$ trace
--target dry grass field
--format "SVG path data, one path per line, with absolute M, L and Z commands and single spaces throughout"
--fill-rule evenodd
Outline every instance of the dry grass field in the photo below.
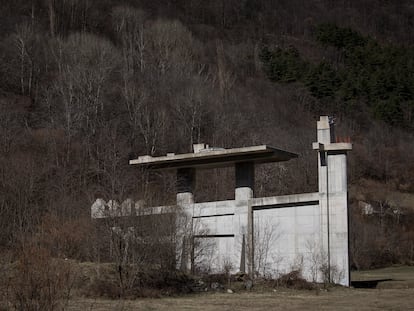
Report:
M 246 310 L 252 311 L 269 310 L 414 310 L 414 266 L 401 266 L 365 271 L 359 271 L 352 274 L 352 281 L 366 281 L 381 280 L 375 288 L 346 288 L 342 287 L 316 288 L 309 290 L 300 290 L 283 287 L 272 288 L 269 283 L 257 283 L 250 292 L 242 288 L 242 283 L 231 283 L 230 288 L 234 289 L 234 293 L 229 293 L 225 290 L 218 292 L 211 291 L 207 292 L 190 294 L 172 297 L 154 298 L 120 299 L 97 298 L 89 292 L 88 296 L 79 288 L 74 288 L 70 299 L 64 301 L 63 310 L 76 311 L 83 311 L 120 310 L 124 311 L 141 310 L 179 311 L 184 310 L 207 311 Z M 81 264 L 83 272 L 78 284 L 88 282 L 88 275 L 95 266 L 91 264 Z M 0 306 L 0 310 L 13 310 L 12 305 L 2 291 Z M 101 269 L 101 273 L 105 273 L 105 278 L 109 278 L 111 274 Z
M 364 281 L 379 280 L 383 280 L 390 279 L 383 282 L 379 282 L 376 289 L 401 289 L 414 288 L 414 266 L 394 266 L 385 268 L 372 270 L 353 272 L 352 275 L 352 281 Z
M 314 291 L 280 290 L 269 292 L 244 292 L 231 294 L 223 293 L 216 293 L 200 294 L 174 298 L 124 300 L 120 301 L 108 300 L 78 299 L 72 300 L 67 309 L 75 311 L 80 310 L 146 310 L 166 310 L 170 311 L 193 310 L 201 311 L 252 310 L 335 310 L 414 310 L 414 289 L 350 289 L 336 288 L 330 291 Z
M 392 267 L 381 269 L 356 272 L 352 274 L 352 279 L 357 281 L 387 279 L 393 279 L 390 281 L 382 282 L 374 289 L 363 289 L 334 287 L 327 290 L 294 290 L 282 288 L 271 289 L 267 288 L 255 288 L 252 292 L 242 291 L 231 293 L 211 293 L 195 294 L 184 296 L 152 299 L 118 300 L 94 299 L 78 298 L 72 299 L 66 309 L 71 311 L 86 310 L 93 310 L 97 311 L 104 310 L 161 310 L 176 311 L 187 310 L 206 311 L 247 310 L 251 311 L 270 310 L 414 310 L 414 267 Z
M 390 267 L 384 268 L 379 269 L 362 271 L 358 271 L 352 272 L 352 281 L 362 280 L 385 279 L 389 278 L 395 281 L 405 281 L 410 283 L 413 281 L 414 283 L 414 266 L 394 266 Z

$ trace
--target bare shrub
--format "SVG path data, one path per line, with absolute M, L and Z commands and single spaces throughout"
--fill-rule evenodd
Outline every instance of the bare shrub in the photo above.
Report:
M 254 255 L 255 273 L 259 276 L 266 277 L 270 277 L 271 275 L 272 246 L 276 244 L 280 238 L 282 233 L 280 231 L 279 227 L 279 223 L 273 224 L 267 219 L 256 217 L 254 226 L 257 228 L 260 228 L 260 230 L 255 230 L 253 240 L 254 238 Z
M 82 294 L 88 297 L 102 297 L 115 299 L 122 297 L 122 290 L 120 286 L 115 265 L 105 266 L 98 264 L 98 268 L 92 272 L 94 274 L 90 278 L 86 284 L 82 284 L 81 291 Z
M 38 232 L 36 238 L 37 243 L 47 249 L 52 257 L 79 259 L 84 259 L 88 257 L 90 251 L 86 249 L 85 243 L 85 239 L 89 238 L 92 234 L 93 228 L 91 224 L 87 219 L 80 217 L 77 219 L 61 219 L 54 215 L 48 214 L 42 218 L 41 223 L 38 228 Z
M 10 274 L 11 268 L 12 256 L 11 252 L 8 252 L 2 249 L 1 252 L 2 250 L 0 257 L 0 310 L 8 310 L 9 296 L 9 291 L 11 279 L 11 272 Z
M 102 273 L 91 281 L 91 283 L 83 289 L 83 293 L 89 297 L 103 297 L 115 299 L 118 298 L 127 298 L 131 299 L 140 297 L 155 298 L 163 296 L 173 296 L 191 292 L 195 282 L 187 274 L 177 271 L 153 269 L 145 271 L 141 271 L 136 273 L 133 284 L 127 288 L 121 288 L 117 279 L 117 273 L 115 264 L 110 269 L 106 269 L 104 274 Z
M 300 289 L 304 289 L 311 290 L 315 287 L 313 283 L 309 282 L 303 278 L 300 271 L 299 270 L 295 270 L 285 274 L 281 275 L 276 281 L 276 285 L 289 288 Z
M 69 263 L 61 260 L 52 259 L 50 252 L 45 248 L 33 245 L 31 245 L 20 250 L 19 258 L 12 281 L 10 292 L 10 302 L 16 310 L 35 311 L 39 310 L 46 311 L 59 309 L 69 300 L 74 279 L 74 275 Z
M 208 284 L 208 288 L 212 288 L 217 287 L 214 289 L 222 289 L 225 284 L 227 283 L 229 279 L 227 274 L 225 273 L 219 273 L 215 274 L 207 274 L 203 276 L 203 281 L 204 281 Z
M 223 273 L 226 275 L 227 279 L 227 286 L 230 287 L 231 285 L 231 272 L 234 268 L 230 258 L 225 258 L 223 262 Z

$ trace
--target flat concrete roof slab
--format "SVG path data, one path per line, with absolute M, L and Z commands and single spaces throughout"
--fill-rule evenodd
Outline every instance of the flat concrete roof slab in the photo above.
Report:
M 231 166 L 237 163 L 244 162 L 263 163 L 287 161 L 298 157 L 298 154 L 286 151 L 265 145 L 256 146 L 226 149 L 216 148 L 205 149 L 195 153 L 177 154 L 179 155 L 169 154 L 166 156 L 153 157 L 147 155 L 138 157 L 138 159 L 130 160 L 130 164 L 152 169 L 166 169 L 189 168 L 213 168 Z

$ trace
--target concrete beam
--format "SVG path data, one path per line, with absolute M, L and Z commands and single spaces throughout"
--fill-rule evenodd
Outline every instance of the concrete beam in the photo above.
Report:
M 166 169 L 189 168 L 215 168 L 232 166 L 237 163 L 244 162 L 262 163 L 288 161 L 299 156 L 297 154 L 265 145 L 261 145 L 259 146 L 246 147 L 229 149 L 217 148 L 210 148 L 202 149 L 199 145 L 195 149 L 195 153 L 180 154 L 176 155 L 172 153 L 166 156 L 154 157 L 147 155 L 138 157 L 138 159 L 130 160 L 130 164 L 152 169 Z
M 330 152 L 339 151 L 348 151 L 352 150 L 352 143 L 337 143 L 323 144 L 319 142 L 315 142 L 312 144 L 313 150 Z
M 320 199 L 320 195 L 317 191 L 316 193 L 308 193 L 288 195 L 278 196 L 269 197 L 255 198 L 251 200 L 253 208 L 253 209 L 258 206 L 264 207 L 263 206 L 283 205 L 281 204 L 283 204 L 287 205 L 293 203 L 303 203 L 313 201 L 317 201 Z

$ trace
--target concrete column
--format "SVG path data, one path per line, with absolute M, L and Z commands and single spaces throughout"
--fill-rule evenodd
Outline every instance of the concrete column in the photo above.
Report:
M 236 189 L 235 190 L 235 200 L 247 200 L 253 198 L 254 186 L 254 163 L 250 162 L 243 162 L 241 163 L 236 163 L 235 166 Z
M 317 124 L 317 136 L 320 147 L 318 150 L 318 169 L 319 183 L 320 205 L 320 243 L 321 251 L 326 259 L 331 271 L 330 276 L 331 281 L 347 286 L 350 284 L 349 273 L 348 229 L 347 178 L 346 149 L 335 143 L 334 125 L 327 116 L 321 116 Z
M 195 168 L 183 168 L 177 170 L 177 204 L 176 233 L 176 255 L 179 260 L 177 263 L 177 268 L 187 272 L 191 271 L 191 258 L 193 245 L 193 241 L 192 237 L 193 233 L 192 222 L 193 209 L 194 197 L 193 192 L 195 184 Z
M 177 170 L 177 205 L 194 204 L 194 197 L 193 192 L 195 184 L 195 168 L 182 168 Z
M 320 116 L 320 120 L 318 121 L 317 122 L 317 141 L 320 143 L 325 144 L 329 144 L 334 141 L 331 141 L 331 125 L 328 116 Z
M 236 252 L 233 258 L 239 258 L 241 265 L 241 271 L 247 260 L 248 272 L 253 277 L 253 269 L 254 265 L 252 260 L 253 256 L 253 225 L 251 205 L 250 199 L 253 199 L 254 185 L 254 163 L 250 162 L 243 162 L 241 163 L 236 163 L 235 168 L 236 187 L 235 192 L 235 214 L 233 223 L 234 227 L 235 239 L 234 237 L 235 244 L 234 248 Z M 243 239 L 245 244 L 245 248 L 243 251 Z M 243 260 L 245 263 L 241 264 Z
M 320 236 L 319 241 L 320 251 L 323 256 L 330 257 L 329 250 L 329 220 L 328 211 L 329 209 L 327 187 L 328 182 L 327 153 L 323 150 L 318 150 L 318 185 L 320 197 Z M 317 123 L 317 143 L 325 145 L 330 144 L 331 140 L 329 121 L 328 116 L 321 116 L 319 121 Z M 320 280 L 322 282 L 322 276 Z
M 329 229 L 329 247 L 331 272 L 331 280 L 346 286 L 350 286 L 348 231 L 349 230 L 348 219 L 348 204 L 347 181 L 347 165 L 346 152 L 328 152 L 327 159 L 328 179 L 328 183 Z

